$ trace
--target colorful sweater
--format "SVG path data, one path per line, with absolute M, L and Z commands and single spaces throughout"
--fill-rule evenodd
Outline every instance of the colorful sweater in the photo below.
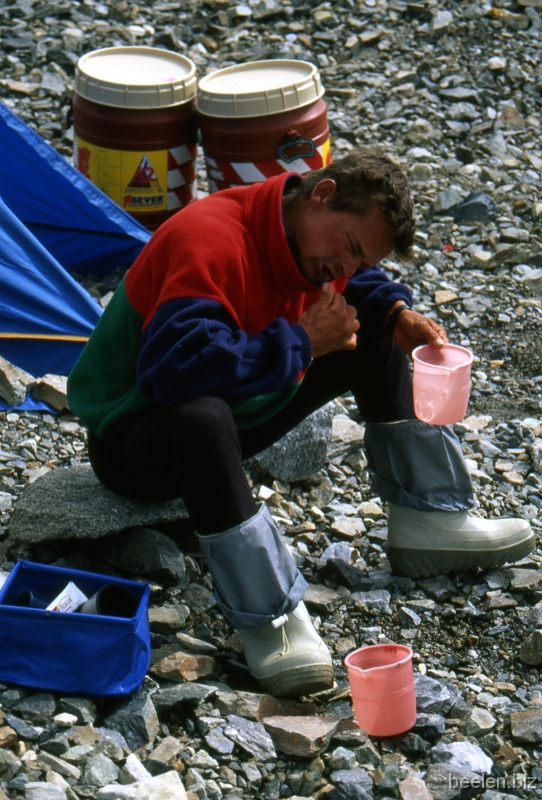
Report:
M 119 285 L 68 379 L 68 397 L 71 409 L 99 438 L 114 438 L 134 416 L 155 405 L 169 405 L 195 395 L 216 395 L 229 403 L 239 428 L 256 425 L 273 415 L 291 399 L 311 361 L 311 344 L 306 331 L 296 321 L 319 298 L 320 288 L 308 282 L 298 268 L 289 249 L 282 224 L 282 195 L 290 174 L 249 186 L 223 191 L 191 204 L 160 226 Z M 407 286 L 390 282 L 382 270 L 375 268 L 358 272 L 348 283 L 364 323 L 382 334 L 386 311 L 398 300 L 413 299 Z M 347 281 L 340 278 L 332 284 L 338 293 L 345 289 Z

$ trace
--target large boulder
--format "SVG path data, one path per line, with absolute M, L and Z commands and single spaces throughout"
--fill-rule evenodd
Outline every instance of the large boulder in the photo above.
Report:
M 53 469 L 25 488 L 16 504 L 10 525 L 10 533 L 13 542 L 30 544 L 61 539 L 95 539 L 140 527 L 148 527 L 189 517 L 184 503 L 181 499 L 166 502 L 129 500 L 115 494 L 103 486 L 95 476 L 90 466 Z

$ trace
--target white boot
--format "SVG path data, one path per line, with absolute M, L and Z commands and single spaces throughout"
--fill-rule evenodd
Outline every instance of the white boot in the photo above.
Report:
M 266 692 L 274 696 L 287 696 L 296 697 L 313 693 L 333 686 L 333 671 L 331 655 L 329 650 L 314 628 L 304 603 L 300 602 L 295 609 L 287 614 L 287 621 L 275 628 L 272 623 L 259 627 L 244 628 L 238 632 L 244 646 L 245 657 L 251 673 L 255 676 Z
M 516 518 L 483 519 L 467 511 L 421 511 L 408 507 L 389 503 L 387 555 L 393 570 L 396 574 L 413 578 L 426 577 L 454 571 L 468 571 L 498 567 L 506 562 L 515 562 L 530 553 L 535 548 L 535 537 L 527 520 Z

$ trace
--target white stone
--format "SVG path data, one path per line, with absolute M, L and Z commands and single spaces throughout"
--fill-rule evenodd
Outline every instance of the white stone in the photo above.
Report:
M 99 800 L 186 800 L 186 792 L 177 772 L 173 770 L 143 782 L 139 782 L 126 786 L 112 784 L 99 789 L 96 796 Z
M 29 782 L 24 786 L 25 800 L 67 800 L 65 792 L 60 787 L 55 785 L 55 784 L 43 782 Z
M 54 722 L 61 727 L 65 727 L 68 728 L 74 726 L 77 722 L 77 716 L 67 713 L 60 713 L 53 718 Z
M 497 71 L 504 70 L 507 65 L 507 59 L 499 56 L 494 56 L 489 59 L 487 63 L 488 68 L 493 71 Z

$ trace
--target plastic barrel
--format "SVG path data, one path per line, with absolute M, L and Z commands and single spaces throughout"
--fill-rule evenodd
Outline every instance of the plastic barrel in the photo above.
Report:
M 73 104 L 75 141 L 74 162 L 78 170 L 148 229 L 154 230 L 169 217 L 197 197 L 196 159 L 197 155 L 196 67 L 188 58 L 165 50 L 145 47 L 113 47 L 94 51 L 81 57 L 77 63 Z
M 308 62 L 288 60 L 270 60 L 238 65 L 215 71 L 200 80 L 198 90 L 198 108 L 200 115 L 200 126 L 210 192 L 237 186 L 256 183 L 288 171 L 303 173 L 331 164 L 331 153 L 324 92 L 317 68 Z

